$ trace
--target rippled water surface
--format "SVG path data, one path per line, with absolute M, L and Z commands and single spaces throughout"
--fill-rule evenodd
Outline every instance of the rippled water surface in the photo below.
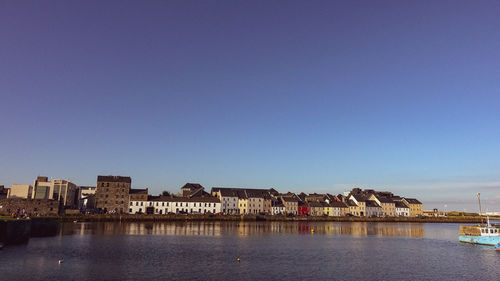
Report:
M 5 247 L 0 253 L 0 280 L 257 280 L 500 280 L 500 254 L 491 247 L 467 245 L 458 242 L 458 224 L 365 223 L 315 222 L 188 222 L 183 223 L 66 223 L 61 225 L 58 236 L 45 238 L 32 238 L 27 245 Z M 61 259 L 65 260 L 61 265 L 57 262 Z

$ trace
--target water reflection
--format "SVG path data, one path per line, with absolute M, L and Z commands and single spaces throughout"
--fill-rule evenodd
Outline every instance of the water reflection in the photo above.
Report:
M 317 235 L 347 235 L 357 237 L 369 236 L 410 237 L 419 238 L 425 236 L 424 225 L 413 223 L 389 223 L 349 222 L 144 222 L 114 223 L 106 222 L 104 223 L 64 223 L 60 225 L 59 235 L 169 235 L 192 236 L 257 236 L 274 234 Z

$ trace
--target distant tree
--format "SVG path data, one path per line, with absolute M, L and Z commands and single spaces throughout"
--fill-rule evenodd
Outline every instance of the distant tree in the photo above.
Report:
M 161 195 L 166 196 L 170 196 L 170 192 L 166 191 L 163 191 L 161 194 Z

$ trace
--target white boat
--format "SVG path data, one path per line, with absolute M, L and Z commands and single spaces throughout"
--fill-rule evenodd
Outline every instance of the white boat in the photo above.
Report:
M 459 240 L 460 242 L 485 245 L 496 246 L 500 243 L 500 226 L 492 225 L 489 220 L 489 217 L 487 217 L 487 223 L 474 226 L 468 225 L 461 225 L 460 228 Z M 482 216 L 481 212 L 480 195 L 478 192 L 479 207 L 480 209 L 480 216 Z

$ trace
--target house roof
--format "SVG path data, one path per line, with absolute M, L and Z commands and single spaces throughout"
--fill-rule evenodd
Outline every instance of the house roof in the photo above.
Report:
M 323 206 L 320 202 L 312 201 L 310 202 L 309 202 L 306 204 L 310 207 L 320 207 L 322 208 Z
M 366 197 L 360 194 L 351 194 L 351 196 L 352 196 L 359 202 L 363 202 L 367 201 Z
M 383 197 L 377 197 L 378 200 L 382 203 L 394 203 L 394 201 L 392 199 Z
M 405 201 L 410 204 L 422 204 L 421 202 L 416 199 L 412 198 L 404 198 Z
M 272 207 L 285 207 L 283 203 L 277 201 L 273 201 L 272 203 Z
M 349 200 L 346 202 L 348 206 L 357 206 L 357 205 L 353 200 Z
M 409 206 L 407 206 L 404 202 L 400 201 L 396 201 L 395 203 L 395 207 L 398 208 L 409 208 Z
M 129 194 L 148 194 L 148 190 L 147 188 L 145 189 L 139 189 L 133 188 L 135 189 L 130 189 Z
M 180 188 L 183 189 L 188 189 L 192 191 L 195 190 L 202 188 L 204 187 L 201 184 L 197 183 L 186 183 L 185 185 Z
M 212 187 L 211 191 L 214 192 L 221 192 L 222 197 L 223 196 L 232 197 L 236 197 L 236 196 L 242 199 L 251 198 L 258 198 L 271 199 L 271 195 L 270 194 L 271 190 L 276 190 L 272 189 L 261 189 L 239 188 L 230 188 L 216 187 Z
M 376 201 L 368 200 L 366 202 L 366 207 L 379 207 L 379 208 L 381 207 Z
M 284 202 L 299 202 L 299 200 L 297 198 L 293 197 L 281 197 Z
M 334 207 L 347 208 L 347 205 L 342 202 L 334 201 L 332 202 L 330 202 L 330 206 Z
M 129 177 L 117 176 L 109 175 L 107 176 L 98 176 L 97 181 L 100 182 L 118 182 L 131 183 L 131 178 Z

